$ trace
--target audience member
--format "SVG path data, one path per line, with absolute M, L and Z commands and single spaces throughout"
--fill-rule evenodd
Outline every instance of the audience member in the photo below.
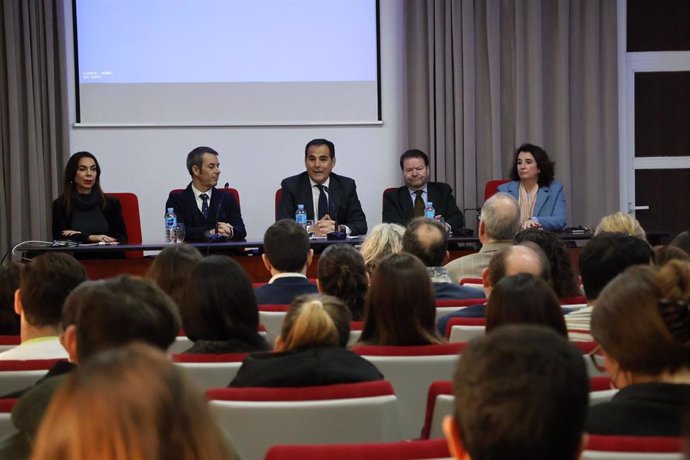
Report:
M 372 274 L 376 266 L 381 259 L 389 255 L 398 253 L 402 251 L 402 240 L 405 229 L 403 226 L 396 224 L 385 223 L 375 226 L 365 239 L 360 250 L 365 262 L 368 274 Z
M 559 334 L 543 326 L 527 325 L 507 325 L 470 344 L 463 352 L 454 376 L 455 414 L 444 419 L 444 431 L 452 454 L 458 459 L 486 460 L 491 459 L 531 460 L 577 460 L 587 441 L 583 432 L 587 412 L 589 383 L 581 353 Z
M 550 282 L 558 298 L 564 298 L 577 296 L 581 295 L 573 270 L 569 254 L 562 240 L 557 234 L 539 229 L 527 229 L 521 231 L 515 235 L 515 243 L 521 243 L 530 241 L 538 245 L 544 253 L 549 262 L 550 272 Z
M 456 283 L 464 278 L 478 278 L 482 276 L 482 272 L 488 265 L 491 258 L 498 252 L 512 245 L 512 240 L 520 228 L 520 208 L 515 198 L 508 194 L 499 192 L 487 199 L 481 209 L 478 233 L 479 239 L 482 245 L 479 252 L 461 257 L 450 262 L 445 266 L 452 280 Z
M 73 291 L 65 301 L 62 318 L 63 332 L 61 339 L 72 363 L 80 363 L 99 352 L 110 348 L 119 347 L 135 341 L 142 341 L 165 351 L 173 342 L 180 327 L 180 321 L 175 302 L 152 282 L 127 275 L 123 275 L 110 279 L 83 283 Z M 25 459 L 31 455 L 31 446 L 46 408 L 52 397 L 73 368 L 62 365 L 59 372 L 51 369 L 52 376 L 44 378 L 20 397 L 12 410 L 12 420 L 17 432 L 0 443 L 0 458 Z
M 602 233 L 622 233 L 626 235 L 640 238 L 646 241 L 646 235 L 644 230 L 636 218 L 629 214 L 620 211 L 608 215 L 602 218 L 595 230 L 595 235 L 598 235 Z
M 688 307 L 690 300 L 690 263 L 672 260 L 660 269 L 649 266 L 630 267 L 606 286 L 599 297 L 592 314 L 592 334 L 602 350 L 606 369 L 614 385 L 621 390 L 608 402 L 592 406 L 587 418 L 587 432 L 596 434 L 643 436 L 681 436 L 687 423 L 685 416 L 690 403 L 690 314 Z
M 421 260 L 427 268 L 428 274 L 432 281 L 436 299 L 480 299 L 485 297 L 482 290 L 459 285 L 449 277 L 447 269 L 443 265 L 448 256 L 448 237 L 442 225 L 438 221 L 422 217 L 412 219 L 403 236 L 403 251 L 412 254 Z
M 451 231 L 457 236 L 471 234 L 471 230 L 464 228 L 464 219 L 462 211 L 458 207 L 452 189 L 448 184 L 439 182 L 430 182 L 429 158 L 422 150 L 412 149 L 404 152 L 399 159 L 405 185 L 399 188 L 386 190 L 383 195 L 383 201 L 382 222 L 406 225 L 412 218 L 424 216 L 424 211 L 427 202 L 432 202 L 436 212 L 436 218 L 443 219 L 446 230 Z
M 521 273 L 516 275 L 504 277 L 493 288 L 486 307 L 486 332 L 490 332 L 499 326 L 516 323 L 525 324 L 536 324 L 549 327 L 567 338 L 567 331 L 560 302 L 553 289 L 543 278 L 532 274 Z
M 583 248 L 579 257 L 580 276 L 587 301 L 586 307 L 565 315 L 565 319 L 570 339 L 576 341 L 593 341 L 590 332 L 590 323 L 593 309 L 600 293 L 609 282 L 629 266 L 640 264 L 651 264 L 653 260 L 653 252 L 646 240 L 619 233 L 603 233 L 593 237 Z
M 193 149 L 187 156 L 186 163 L 187 169 L 191 177 L 191 183 L 183 190 L 170 192 L 165 207 L 174 209 L 178 222 L 185 225 L 186 239 L 191 240 L 205 240 L 210 237 L 220 237 L 235 240 L 243 240 L 247 235 L 241 212 L 240 207 L 231 193 L 216 188 L 221 171 L 218 152 L 209 147 L 200 146 Z
M 306 276 L 307 269 L 311 264 L 313 252 L 309 244 L 309 236 L 303 227 L 291 219 L 282 219 L 269 226 L 264 235 L 264 253 L 262 259 L 264 265 L 271 275 L 269 282 L 255 289 L 257 301 L 260 305 L 271 304 L 289 304 L 297 296 L 302 294 L 317 293 L 317 287 L 308 280 Z
M 305 295 L 297 298 L 291 304 L 284 322 L 280 336 L 276 338 L 275 351 L 267 353 L 257 353 L 248 355 L 229 387 L 245 387 L 250 386 L 273 387 L 310 386 L 380 380 L 384 378 L 373 364 L 345 348 L 349 338 L 351 315 L 346 305 L 340 300 L 334 297 L 325 295 Z
M 259 318 L 257 301 L 249 277 L 239 264 L 227 256 L 213 255 L 200 260 L 190 274 L 183 300 L 179 306 L 185 333 L 195 344 L 184 353 L 234 353 L 267 350 L 271 346 L 258 334 Z
M 15 292 L 19 288 L 21 264 L 11 261 L 4 264 L 0 264 L 0 335 L 20 335 L 20 317 L 16 314 L 14 306 Z
M 59 342 L 61 313 L 65 300 L 72 290 L 87 279 L 84 267 L 72 256 L 62 253 L 46 253 L 36 257 L 22 268 L 20 276 L 20 286 L 15 295 L 15 310 L 20 319 L 21 345 L 0 353 L 0 360 L 18 360 L 67 358 L 67 354 Z
M 669 245 L 677 247 L 683 250 L 690 255 L 690 231 L 683 231 L 676 236 Z
M 365 299 L 368 288 L 369 278 L 362 254 L 349 244 L 335 244 L 326 248 L 319 258 L 317 274 L 317 285 L 321 293 L 337 297 L 347 305 L 352 315 L 352 320 L 359 321 L 363 320 Z
M 382 260 L 374 271 L 366 299 L 364 325 L 360 339 L 360 344 L 401 346 L 412 345 L 423 345 L 441 343 L 442 339 L 434 332 L 435 306 L 433 287 L 425 267 L 417 257 L 406 253 L 392 255 Z
M 164 353 L 148 345 L 131 344 L 124 347 L 106 350 L 90 358 L 65 382 L 52 399 L 38 433 L 32 458 L 38 460 L 86 460 L 157 459 L 222 460 L 234 458 L 222 431 L 215 422 L 205 398 L 182 371 L 170 362 Z
M 183 295 L 191 272 L 198 262 L 202 259 L 202 255 L 197 249 L 190 245 L 186 244 L 176 244 L 167 247 L 160 252 L 154 259 L 145 276 L 154 282 L 175 301 L 178 306 L 181 304 Z
M 363 235 L 367 233 L 366 218 L 357 195 L 355 180 L 331 172 L 336 163 L 334 143 L 325 139 L 314 139 L 307 143 L 305 150 L 305 172 L 285 179 L 281 182 L 282 194 L 278 210 L 278 219 L 294 219 L 298 204 L 303 204 L 308 218 L 315 222 L 312 228 L 317 236 L 323 236 L 336 230 L 345 232 L 349 235 Z
M 659 245 L 653 248 L 654 256 L 654 264 L 660 267 L 663 266 L 671 260 L 690 261 L 690 255 L 678 247 L 670 245 L 663 246 Z

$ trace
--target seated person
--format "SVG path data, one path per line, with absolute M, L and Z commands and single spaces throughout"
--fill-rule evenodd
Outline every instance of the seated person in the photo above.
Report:
M 200 252 L 192 246 L 187 244 L 175 244 L 167 247 L 160 252 L 154 259 L 146 273 L 145 277 L 153 281 L 167 294 L 173 299 L 178 306 L 182 304 L 182 297 L 186 288 L 190 273 L 199 261 L 203 258 Z
M 361 253 L 349 244 L 335 244 L 326 248 L 319 258 L 317 273 L 317 285 L 319 292 L 339 298 L 347 305 L 352 315 L 352 321 L 363 321 L 365 298 L 369 283 L 369 277 Z
M 85 270 L 82 264 L 68 254 L 54 252 L 39 255 L 23 266 L 20 277 L 20 286 L 15 295 L 15 310 L 20 319 L 21 345 L 0 353 L 0 360 L 18 360 L 67 358 L 67 353 L 60 343 L 61 327 L 60 323 L 63 304 L 68 296 L 76 287 L 87 279 Z
M 334 143 L 325 139 L 314 139 L 305 146 L 305 172 L 285 179 L 281 182 L 282 194 L 278 210 L 278 219 L 294 219 L 298 204 L 303 204 L 309 220 L 315 221 L 312 228 L 316 236 L 323 236 L 337 230 L 344 231 L 349 235 L 363 235 L 367 233 L 366 218 L 357 195 L 355 180 L 331 172 L 336 163 Z
M 16 314 L 14 306 L 15 292 L 19 288 L 20 278 L 20 273 L 22 265 L 17 262 L 9 261 L 0 265 L 0 335 L 20 335 L 20 317 Z
M 84 363 L 56 393 L 49 406 L 38 433 L 33 457 L 45 460 L 87 460 L 92 459 L 109 460 L 145 458 L 156 459 L 216 459 L 229 460 L 233 457 L 225 436 L 214 420 L 205 398 L 182 370 L 170 362 L 164 353 L 151 346 L 139 343 L 100 352 Z
M 645 232 L 638 220 L 629 214 L 618 211 L 603 217 L 597 226 L 594 233 L 596 235 L 603 233 L 622 233 L 631 236 L 637 237 L 647 241 Z
M 270 346 L 258 332 L 259 320 L 258 307 L 250 279 L 242 267 L 230 257 L 219 255 L 213 255 L 204 258 L 196 264 L 189 277 L 180 307 L 184 332 L 195 344 L 184 353 L 236 353 L 269 350 Z
M 247 357 L 229 387 L 281 387 L 312 386 L 382 380 L 383 377 L 373 364 L 345 348 L 349 337 L 351 316 L 349 311 L 343 302 L 333 297 L 324 295 L 307 295 L 296 298 L 290 306 L 280 334 L 276 339 L 274 352 L 252 354 Z
M 584 429 L 589 393 L 589 383 L 582 353 L 560 335 L 546 327 L 533 325 L 507 325 L 473 342 L 463 351 L 454 376 L 455 412 L 444 420 L 444 432 L 452 454 L 456 459 L 577 460 L 586 443 Z
M 378 262 L 385 257 L 402 251 L 402 238 L 406 228 L 397 224 L 383 223 L 374 227 L 370 233 L 365 238 L 360 250 L 365 262 L 368 274 L 372 274 Z
M 628 268 L 606 286 L 599 296 L 592 312 L 591 333 L 602 349 L 605 367 L 613 383 L 620 390 L 610 401 L 590 407 L 586 427 L 590 434 L 641 436 L 682 436 L 687 425 L 686 415 L 690 402 L 690 315 L 688 308 L 690 301 L 690 263 L 679 261 L 671 261 L 660 269 L 641 265 Z
M 382 223 L 394 223 L 406 226 L 411 219 L 424 216 L 424 211 L 427 202 L 433 203 L 437 218 L 444 218 L 446 230 L 451 231 L 455 236 L 459 236 L 471 234 L 471 230 L 464 228 L 464 217 L 456 202 L 452 188 L 447 184 L 439 182 L 429 182 L 429 158 L 422 150 L 412 149 L 403 153 L 400 158 L 400 166 L 403 174 L 404 186 L 384 192 L 383 200 Z
M 434 331 L 435 309 L 435 301 L 432 283 L 422 262 L 416 257 L 406 252 L 386 257 L 379 263 L 372 276 L 371 283 L 366 298 L 365 307 L 364 326 L 358 343 L 365 345 L 405 346 L 412 345 L 426 345 L 442 343 L 442 338 Z
M 317 293 L 317 287 L 306 278 L 307 269 L 311 264 L 313 253 L 306 230 L 292 219 L 282 219 L 269 226 L 264 235 L 264 252 L 261 257 L 264 265 L 271 275 L 271 278 L 267 284 L 255 288 L 256 299 L 259 305 L 274 304 L 290 304 L 295 297 L 302 294 Z
M 530 144 L 523 144 L 516 150 L 510 174 L 511 181 L 498 187 L 498 191 L 508 193 L 518 200 L 521 213 L 521 224 L 523 229 L 536 227 L 551 231 L 562 231 L 566 225 L 566 199 L 562 184 L 554 179 L 554 162 L 550 160 L 545 150 L 538 146 Z
M 215 236 L 232 240 L 244 240 L 246 232 L 239 205 L 231 193 L 216 188 L 220 174 L 219 154 L 213 148 L 200 146 L 188 153 L 186 162 L 188 171 L 192 179 L 191 183 L 184 190 L 170 192 L 165 208 L 173 208 L 179 223 L 185 224 L 186 238 L 190 240 L 206 240 Z
M 127 234 L 119 200 L 105 196 L 100 185 L 101 170 L 97 160 L 93 154 L 84 151 L 73 154 L 66 165 L 63 178 L 63 193 L 52 203 L 52 235 L 54 240 L 62 240 L 69 239 L 84 243 L 127 243 Z

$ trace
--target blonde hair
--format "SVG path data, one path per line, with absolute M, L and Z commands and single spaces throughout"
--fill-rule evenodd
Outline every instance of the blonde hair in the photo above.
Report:
M 182 371 L 171 363 L 164 353 L 150 346 L 139 343 L 105 351 L 94 356 L 79 367 L 60 388 L 52 399 L 38 432 L 32 459 L 51 460 L 66 459 L 133 460 L 166 459 L 202 460 L 230 459 L 234 457 L 222 432 L 216 424 L 203 396 Z
M 646 241 L 646 235 L 644 230 L 636 218 L 628 214 L 620 211 L 603 217 L 595 229 L 595 235 L 599 235 L 601 233 L 621 233 L 639 238 Z
M 402 250 L 402 239 L 406 228 L 398 224 L 387 223 L 376 225 L 367 236 L 361 248 L 361 252 L 368 272 L 372 273 L 379 261 L 388 255 L 400 253 Z
M 346 305 L 340 300 L 332 296 L 324 295 L 304 295 L 296 298 L 292 303 L 289 308 L 281 330 L 281 338 L 283 342 L 283 351 L 314 346 L 345 346 L 349 337 L 351 315 Z

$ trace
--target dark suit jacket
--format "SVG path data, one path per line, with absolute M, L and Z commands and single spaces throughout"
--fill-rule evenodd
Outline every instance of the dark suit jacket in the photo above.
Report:
M 329 206 L 331 218 L 338 222 L 349 227 L 352 235 L 361 235 L 366 234 L 367 230 L 366 218 L 357 195 L 355 180 L 346 177 L 331 173 L 329 188 Z M 314 219 L 314 214 L 311 183 L 306 171 L 300 174 L 286 178 L 281 183 L 282 195 L 278 211 L 278 219 L 294 219 L 298 204 L 303 204 L 308 219 Z
M 441 335 L 445 335 L 446 329 L 448 323 L 451 318 L 481 318 L 486 316 L 486 304 L 482 304 L 478 305 L 474 305 L 462 308 L 454 312 L 444 316 L 439 319 L 437 323 L 437 330 Z
M 455 236 L 467 234 L 467 229 L 464 229 L 464 218 L 462 213 L 458 207 L 451 187 L 447 184 L 438 182 L 427 182 L 428 201 L 432 202 L 437 215 L 441 214 L 451 227 Z M 382 223 L 396 223 L 405 226 L 414 216 L 414 206 L 407 186 L 402 187 L 384 192 L 383 199 Z
M 243 240 L 246 236 L 246 230 L 242 218 L 240 208 L 232 194 L 221 189 L 213 188 L 209 205 L 208 218 L 205 218 L 199 209 L 190 183 L 185 190 L 170 192 L 165 208 L 174 208 L 178 222 L 185 224 L 186 240 L 207 240 L 206 232 L 215 228 L 218 221 L 228 223 L 233 226 L 234 232 L 232 240 Z
M 257 303 L 261 305 L 272 304 L 280 304 L 278 305 L 290 304 L 295 297 L 304 294 L 318 293 L 317 287 L 307 279 L 302 277 L 287 277 L 275 279 L 272 284 L 266 284 L 255 288 Z

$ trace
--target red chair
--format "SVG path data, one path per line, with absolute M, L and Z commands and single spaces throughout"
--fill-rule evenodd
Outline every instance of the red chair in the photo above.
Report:
M 483 288 L 483 280 L 480 276 L 480 278 L 462 278 L 459 282 L 460 285 L 469 285 L 473 287 Z
M 285 304 L 281 305 L 280 304 L 270 305 L 258 305 L 259 313 L 259 322 L 265 326 L 267 331 L 267 339 L 271 344 L 279 334 L 282 329 L 282 325 L 290 305 Z
M 473 339 L 485 335 L 486 317 L 472 318 L 455 317 L 448 320 L 445 333 L 450 342 L 468 342 Z
M 466 299 L 462 300 L 450 299 L 443 299 L 435 301 L 436 311 L 436 315 L 435 322 L 438 322 L 439 319 L 463 307 L 474 305 L 478 305 L 483 304 L 487 301 L 485 298 L 479 298 L 477 299 Z
M 676 460 L 681 460 L 685 457 L 682 453 L 685 447 L 684 438 L 668 437 L 658 437 L 652 436 L 648 437 L 596 435 L 590 434 L 586 448 L 580 457 L 582 460 L 605 459 Z
M 210 354 L 182 353 L 172 355 L 173 362 L 185 370 L 201 389 L 205 390 L 218 387 L 227 386 L 234 378 L 248 353 Z
M 446 441 L 442 438 L 432 440 L 425 440 L 405 441 L 389 443 L 313 445 L 274 446 L 267 453 L 265 460 L 320 460 L 324 459 L 333 460 L 373 460 L 392 459 L 401 460 L 432 459 L 449 458 L 450 454 Z
M 20 335 L 0 335 L 0 352 L 7 350 L 16 346 L 21 343 L 21 339 Z
M 135 245 L 142 243 L 142 236 L 138 196 L 132 193 L 106 193 L 107 197 L 114 198 L 119 200 L 127 234 L 127 243 Z M 143 258 L 143 251 L 125 251 L 126 258 Z
M 428 391 L 426 411 L 423 428 L 422 427 L 421 438 L 425 439 L 434 438 L 442 438 L 444 435 L 442 429 L 442 422 L 446 415 L 452 415 L 454 411 L 454 401 L 453 382 L 449 380 L 433 382 L 430 386 Z
M 29 387 L 46 374 L 60 359 L 41 359 L 39 360 L 12 360 L 0 361 L 0 394 L 6 394 Z
M 287 444 L 314 444 L 384 442 L 402 439 L 398 428 L 397 399 L 390 382 L 380 381 L 305 387 L 261 388 L 219 388 L 206 391 L 206 396 L 219 424 L 232 440 L 233 446 L 240 458 L 262 459 L 271 446 Z
M 278 218 L 278 215 L 280 202 L 282 198 L 282 188 L 280 188 L 276 191 L 275 196 L 275 219 L 277 222 Z
M 619 390 L 613 387 L 611 379 L 605 375 L 590 377 L 590 389 L 589 406 L 610 401 Z
M 511 181 L 508 179 L 500 179 L 498 180 L 492 180 L 488 181 L 485 185 L 484 196 L 484 201 L 485 201 L 492 196 L 498 192 L 498 186 Z

